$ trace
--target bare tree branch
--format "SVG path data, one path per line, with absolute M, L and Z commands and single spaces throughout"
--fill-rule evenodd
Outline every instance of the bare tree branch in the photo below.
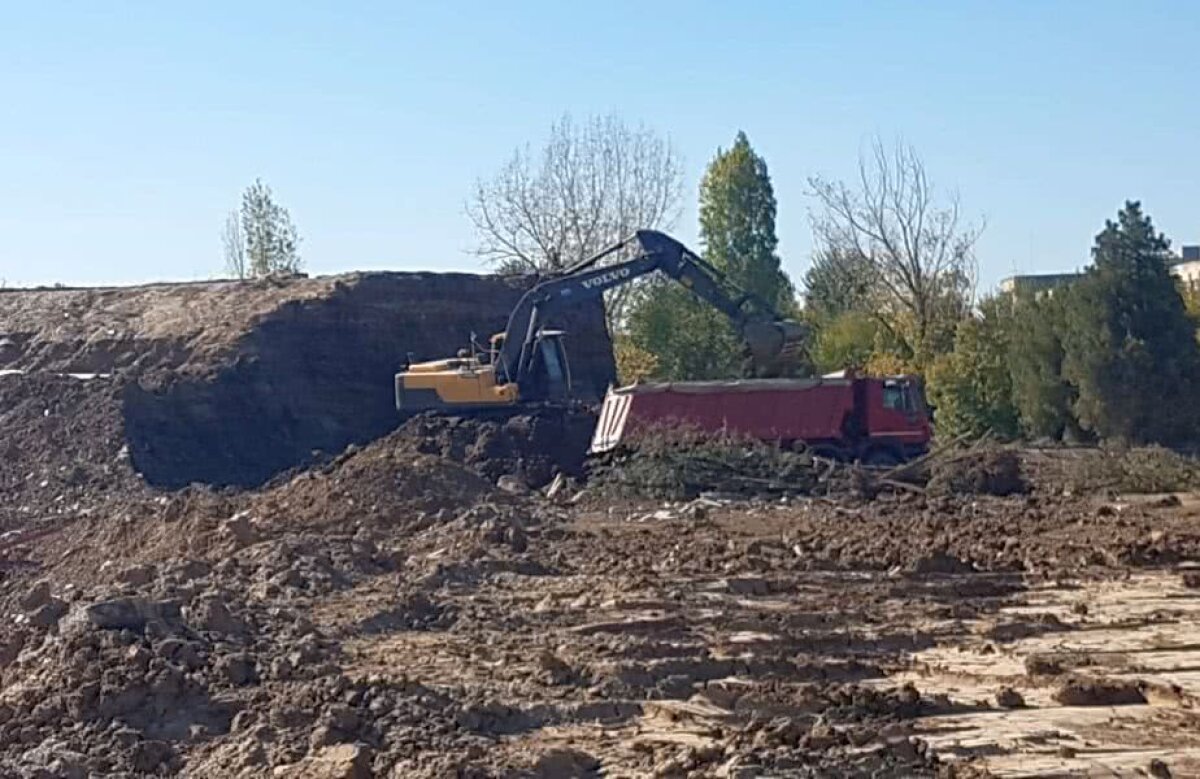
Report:
M 874 312 L 891 321 L 889 327 L 919 361 L 929 353 L 934 335 L 949 318 L 951 325 L 969 306 L 973 298 L 977 267 L 973 249 L 983 226 L 961 225 L 958 196 L 952 192 L 941 206 L 922 162 L 912 147 L 898 142 L 890 149 L 876 139 L 869 155 L 860 156 L 856 189 L 817 176 L 808 179 L 812 194 L 821 206 L 812 221 L 818 251 L 829 257 L 843 256 L 861 258 L 868 270 L 875 297 Z M 901 319 L 909 320 L 906 327 L 897 326 Z
M 631 127 L 614 115 L 591 118 L 578 124 L 566 115 L 554 124 L 544 145 L 537 154 L 528 146 L 518 149 L 494 177 L 477 182 L 466 209 L 479 239 L 475 252 L 489 264 L 508 271 L 542 272 L 563 269 L 623 239 L 638 229 L 669 229 L 678 217 L 683 164 L 669 142 L 644 126 Z M 632 291 L 628 285 L 608 293 L 609 328 L 615 330 L 623 320 Z
M 245 279 L 248 275 L 245 253 L 245 244 L 242 233 L 239 214 L 232 210 L 227 216 L 221 235 L 223 254 L 226 272 L 236 279 Z

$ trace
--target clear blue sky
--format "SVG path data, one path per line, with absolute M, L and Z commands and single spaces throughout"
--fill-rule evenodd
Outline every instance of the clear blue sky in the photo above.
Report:
M 695 241 L 695 191 L 707 160 L 741 128 L 770 165 L 779 203 L 779 235 L 786 268 L 797 278 L 809 264 L 810 240 L 806 175 L 851 176 L 857 155 L 873 136 L 902 137 L 917 147 L 937 185 L 958 189 L 967 215 L 986 216 L 988 227 L 978 249 L 985 287 L 1013 271 L 1065 270 L 1085 264 L 1092 237 L 1126 198 L 1139 198 L 1176 245 L 1200 241 L 1200 2 L 718 2 L 177 3 L 114 2 L 103 3 L 5 2 L 0 35 L 0 277 L 12 285 L 208 278 L 221 272 L 219 228 L 243 187 L 261 175 L 291 210 L 304 238 L 302 253 L 310 273 L 368 268 L 478 269 L 463 203 L 474 180 L 495 170 L 519 143 L 538 140 L 559 115 L 616 112 L 667 134 L 687 160 L 686 207 L 676 234 Z

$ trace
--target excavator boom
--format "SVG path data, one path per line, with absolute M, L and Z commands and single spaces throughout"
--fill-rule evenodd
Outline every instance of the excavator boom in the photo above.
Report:
M 523 296 L 510 316 L 499 361 L 510 379 L 520 384 L 534 350 L 537 332 L 547 314 L 558 306 L 600 296 L 606 291 L 658 271 L 681 283 L 697 296 L 719 310 L 731 320 L 745 344 L 750 371 L 759 376 L 784 375 L 806 369 L 808 331 L 802 324 L 782 318 L 770 304 L 738 288 L 719 271 L 674 239 L 658 231 L 640 230 L 630 239 L 603 251 L 555 277 L 538 284 Z M 610 265 L 599 265 L 602 259 L 628 247 L 635 242 L 639 250 L 632 259 Z
M 674 239 L 658 231 L 640 230 L 635 235 L 534 286 L 523 295 L 511 313 L 498 347 L 486 364 L 473 356 L 449 370 L 447 360 L 413 366 L 396 376 L 397 407 L 401 409 L 510 405 L 532 399 L 558 399 L 569 391 L 569 371 L 557 332 L 547 338 L 546 325 L 556 309 L 600 297 L 604 292 L 660 271 L 727 316 L 744 342 L 747 372 L 757 378 L 795 375 L 809 371 L 807 352 L 808 331 L 802 324 L 782 318 L 769 303 L 738 288 L 719 271 Z M 632 258 L 610 264 L 601 264 L 606 257 L 636 247 Z

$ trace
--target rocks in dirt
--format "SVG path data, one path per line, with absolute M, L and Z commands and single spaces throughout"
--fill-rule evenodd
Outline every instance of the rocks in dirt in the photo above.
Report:
M 51 586 L 49 581 L 45 580 L 40 580 L 19 599 L 19 604 L 22 609 L 28 612 L 34 611 L 48 602 L 51 597 Z
M 175 601 L 153 601 L 139 597 L 120 597 L 84 605 L 80 614 L 79 621 L 93 628 L 104 630 L 128 630 L 139 632 L 143 630 L 149 621 L 174 621 L 180 618 L 180 604 Z
M 15 661 L 26 644 L 27 638 L 26 633 L 19 631 L 7 631 L 5 635 L 0 636 L 0 670 L 4 669 Z
M 995 694 L 996 702 L 999 707 L 1007 709 L 1021 708 L 1025 706 L 1025 701 L 1022 695 L 1014 689 L 1010 687 L 1004 687 Z
M 556 748 L 541 754 L 531 768 L 531 772 L 536 779 L 587 779 L 597 775 L 602 763 L 593 756 L 578 749 Z
M 297 764 L 276 767 L 272 774 L 275 779 L 372 779 L 371 763 L 372 757 L 371 750 L 365 744 L 338 744 L 321 748 Z
M 1064 623 L 1053 613 L 1029 614 L 1025 620 L 1011 621 L 985 622 L 979 626 L 978 631 L 981 635 L 993 641 L 1000 642 L 1010 642 L 1037 635 L 1070 629 L 1070 626 Z
M 1031 677 L 1042 676 L 1059 676 L 1077 668 L 1094 665 L 1094 660 L 1089 654 L 1078 652 L 1062 652 L 1053 654 L 1047 653 L 1034 653 L 1025 657 L 1024 664 L 1026 673 Z
M 1142 704 L 1147 702 L 1137 681 L 1101 679 L 1085 679 L 1079 678 L 1065 681 L 1052 694 L 1052 699 L 1064 706 L 1110 706 Z
M 1173 775 L 1167 764 L 1161 759 L 1155 758 L 1150 761 L 1147 770 L 1148 775 L 1157 779 L 1172 779 Z
M 245 511 L 236 514 L 224 522 L 221 527 L 221 533 L 233 542 L 236 547 L 243 547 L 256 543 L 260 538 L 260 534 L 252 520 L 249 512 Z
M 183 615 L 188 624 L 198 630 L 227 635 L 238 635 L 244 633 L 247 629 L 245 623 L 232 614 L 223 599 L 213 596 L 205 596 L 197 599 L 183 610 Z
M 58 622 L 68 611 L 68 604 L 60 599 L 52 597 L 29 613 L 29 623 L 34 627 L 46 629 L 56 626 Z
M 497 487 L 504 492 L 515 495 L 527 495 L 531 491 L 529 485 L 521 478 L 517 476 L 509 474 L 503 474 L 497 480 Z
M 963 560 L 942 550 L 923 556 L 914 561 L 909 567 L 909 571 L 914 574 L 960 574 L 976 572 L 974 566 Z
M 515 415 L 502 420 L 475 417 L 428 414 L 419 415 L 405 422 L 395 434 L 399 439 L 409 441 L 418 451 L 439 456 L 465 465 L 493 482 L 507 476 L 500 488 L 506 490 L 539 489 L 551 483 L 559 473 L 573 478 L 582 475 L 584 461 L 595 423 L 595 416 L 583 410 L 565 409 L 547 409 Z
M 539 653 L 537 662 L 544 682 L 552 686 L 560 686 L 574 684 L 579 681 L 579 676 L 571 666 L 549 650 L 544 650 Z
M 214 670 L 234 686 L 242 686 L 252 684 L 258 680 L 258 672 L 254 660 L 248 655 L 239 653 L 225 656 L 218 659 Z
M 115 576 L 116 581 L 133 587 L 141 587 L 151 583 L 157 575 L 157 568 L 153 565 L 134 565 L 122 568 Z

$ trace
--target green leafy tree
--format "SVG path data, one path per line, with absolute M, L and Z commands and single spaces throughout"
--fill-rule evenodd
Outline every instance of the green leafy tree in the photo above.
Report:
M 753 150 L 744 132 L 739 132 L 729 150 L 719 149 L 707 170 L 700 187 L 700 232 L 705 258 L 724 273 L 741 288 L 756 295 L 775 308 L 786 308 L 793 304 L 794 288 L 781 266 L 776 250 L 778 242 L 775 226 L 777 204 L 765 160 Z
M 818 372 L 827 373 L 848 369 L 863 370 L 880 347 L 880 339 L 885 335 L 877 319 L 869 314 L 861 311 L 849 310 L 831 318 L 824 319 L 817 330 L 812 349 L 812 357 Z
M 1156 230 L 1138 202 L 1127 202 L 1115 221 L 1108 220 L 1092 251 L 1094 264 L 1072 290 L 1066 309 L 1063 372 L 1068 381 L 1079 390 L 1074 409 L 1082 427 L 1103 438 L 1138 443 L 1177 443 L 1193 439 L 1196 431 L 1195 395 L 1200 386 L 1200 351 L 1195 338 L 1195 329 L 1169 270 L 1169 241 Z
M 795 305 L 793 285 L 780 268 L 775 231 L 776 203 L 765 161 L 753 151 L 744 133 L 739 133 L 731 149 L 719 151 L 707 169 L 700 191 L 700 232 L 706 260 L 741 288 L 756 295 L 774 309 L 790 314 Z M 654 355 L 657 366 L 655 377 L 675 380 L 720 378 L 739 375 L 744 364 L 740 340 L 726 317 L 674 282 L 657 282 L 644 288 L 629 309 L 628 332 L 633 345 Z
M 293 273 L 300 270 L 301 262 L 298 250 L 300 237 L 287 209 L 275 202 L 271 189 L 259 178 L 243 193 L 240 215 L 240 238 L 244 243 L 244 251 L 236 266 L 231 247 L 237 240 L 233 225 L 226 223 L 226 264 L 232 269 L 241 268 L 240 275 L 260 277 L 275 273 Z
M 1005 438 L 1013 438 L 1019 434 L 1018 414 L 1013 399 L 1009 362 L 1009 343 L 1014 324 L 1011 303 L 1007 298 L 989 298 L 981 302 L 978 313 L 960 321 L 952 351 L 937 358 L 930 367 L 927 378 L 930 399 L 936 410 L 936 420 L 939 432 L 955 436 L 964 434 L 976 436 L 989 432 Z
M 732 326 L 724 315 L 698 299 L 684 288 L 671 282 L 658 282 L 649 286 L 640 300 L 632 307 L 629 318 L 629 337 L 635 347 L 653 356 L 655 364 L 654 378 L 669 380 L 692 380 L 726 378 L 738 375 L 740 368 L 741 346 Z
M 1009 367 L 1012 383 L 1013 401 L 1019 415 L 1023 434 L 1028 437 L 1059 439 L 1080 437 L 1072 409 L 1076 394 L 1063 375 L 1064 353 L 1062 335 L 1065 325 L 1065 307 L 1071 293 L 1070 288 L 1061 288 L 1048 295 L 1009 298 L 1014 320 L 1019 325 L 1011 329 L 1009 347 Z

